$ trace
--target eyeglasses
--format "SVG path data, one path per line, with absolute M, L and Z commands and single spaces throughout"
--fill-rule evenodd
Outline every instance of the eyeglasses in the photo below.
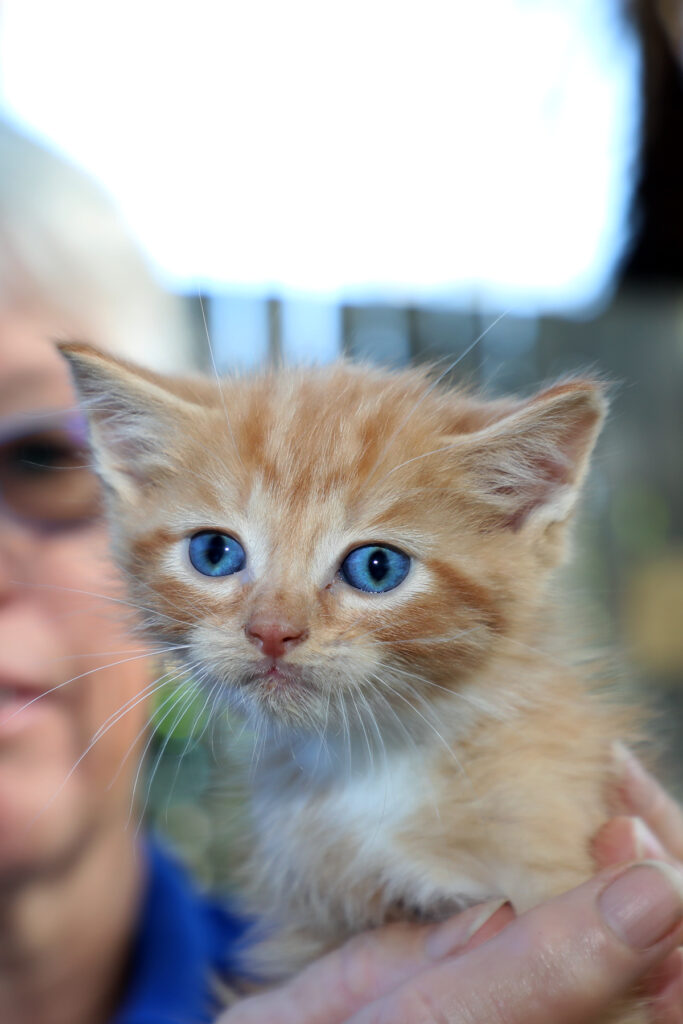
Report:
M 85 420 L 79 413 L 64 413 L 14 417 L 0 422 L 0 509 L 8 512 L 15 518 L 47 531 L 73 528 L 97 518 L 101 509 L 100 485 L 91 467 L 92 458 L 88 448 Z

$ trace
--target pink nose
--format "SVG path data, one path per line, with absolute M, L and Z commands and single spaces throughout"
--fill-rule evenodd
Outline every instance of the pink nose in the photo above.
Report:
M 299 626 L 290 623 L 278 621 L 277 622 L 269 621 L 251 620 L 244 629 L 248 638 L 264 655 L 274 658 L 282 657 L 292 649 L 306 639 L 307 631 Z

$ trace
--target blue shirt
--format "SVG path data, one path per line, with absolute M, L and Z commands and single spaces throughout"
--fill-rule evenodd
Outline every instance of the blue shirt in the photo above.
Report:
M 110 1024 L 204 1024 L 213 1020 L 219 1009 L 212 994 L 211 977 L 229 972 L 232 950 L 245 931 L 245 923 L 198 891 L 182 868 L 154 842 L 149 842 L 145 851 L 148 863 L 148 877 L 137 936 L 134 943 L 127 986 L 122 1003 Z

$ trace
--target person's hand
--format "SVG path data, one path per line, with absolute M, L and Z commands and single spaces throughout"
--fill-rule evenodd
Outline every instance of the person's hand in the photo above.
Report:
M 683 874 L 683 811 L 679 805 L 631 753 L 619 745 L 616 751 L 616 759 L 618 770 L 618 801 L 624 814 L 615 817 L 603 827 L 595 838 L 594 853 L 598 865 L 603 867 L 620 862 L 649 858 L 666 861 Z M 675 950 L 645 981 L 644 986 L 650 998 L 653 1024 L 683 1024 L 683 957 L 680 950 Z
M 515 919 L 510 905 L 489 904 L 475 907 L 439 926 L 394 925 L 364 934 L 310 966 L 281 988 L 245 1000 L 221 1017 L 219 1024 L 549 1024 L 587 1024 L 639 982 L 645 980 L 656 1024 L 683 1024 L 683 969 L 678 946 L 683 940 L 683 886 L 676 866 L 683 849 L 683 813 L 629 754 L 620 756 L 623 809 L 639 815 L 640 822 L 624 815 L 611 820 L 596 837 L 595 852 L 598 862 L 608 866 L 584 885 Z M 645 857 L 654 858 L 664 863 L 616 863 Z
M 472 907 L 436 927 L 397 923 L 360 934 L 335 951 L 314 962 L 284 985 L 263 994 L 247 998 L 228 1011 L 216 1024 L 342 1024 L 355 1012 L 387 994 L 447 957 L 475 948 L 496 934 L 515 918 L 509 903 L 494 901 Z
M 576 889 L 515 919 L 509 907 L 474 908 L 442 925 L 426 928 L 391 926 L 363 935 L 313 964 L 287 984 L 268 993 L 247 999 L 222 1016 L 219 1024 L 549 1024 L 587 1024 L 657 966 L 667 964 L 683 937 L 683 888 L 672 867 L 648 863 L 608 868 Z M 494 914 L 473 937 L 468 936 L 477 914 L 494 908 Z M 683 1018 L 671 1016 L 660 1020 L 673 1024 Z

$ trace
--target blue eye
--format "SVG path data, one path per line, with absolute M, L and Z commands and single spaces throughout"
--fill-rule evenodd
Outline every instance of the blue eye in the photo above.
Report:
M 411 563 L 410 557 L 397 549 L 381 545 L 368 545 L 352 550 L 342 563 L 340 570 L 343 577 L 351 586 L 362 591 L 373 593 L 382 593 L 393 589 L 403 582 L 409 571 Z
M 192 564 L 201 574 L 213 577 L 229 576 L 243 569 L 246 563 L 246 554 L 241 544 L 233 537 L 221 532 L 207 530 L 197 533 L 190 539 L 189 548 L 189 557 Z

